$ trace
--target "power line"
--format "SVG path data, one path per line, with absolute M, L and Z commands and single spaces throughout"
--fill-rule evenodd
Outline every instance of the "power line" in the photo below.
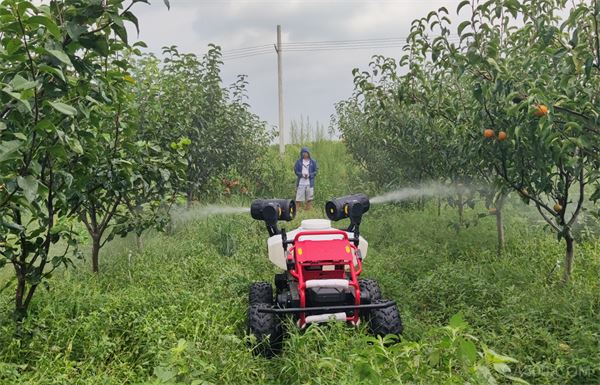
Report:
M 232 56 L 222 56 L 223 60 L 233 60 L 251 57 L 256 56 L 264 55 L 266 54 L 270 54 L 274 51 L 270 50 L 268 51 L 242 55 Z
M 337 40 L 315 41 L 307 41 L 295 42 L 283 43 L 286 45 L 305 45 L 309 44 L 311 45 L 332 44 L 336 44 L 359 43 L 364 43 L 386 41 L 397 41 L 401 40 L 405 41 L 408 37 L 397 37 L 393 38 L 379 38 L 365 39 L 343 40 Z
M 364 49 L 377 48 L 400 47 L 405 47 L 408 43 L 392 42 L 386 43 L 357 44 L 349 45 L 351 44 L 343 45 L 317 45 L 309 46 L 311 45 L 303 46 L 285 46 L 284 44 L 284 49 L 289 52 L 290 51 L 314 50 L 316 49 L 320 50 L 335 49 L 341 50 L 348 49 Z M 448 41 L 452 43 L 459 41 L 457 40 L 455 41 L 450 39 Z
M 272 48 L 272 45 L 270 44 L 265 44 L 263 45 L 251 46 L 247 47 L 231 49 L 226 51 L 228 53 L 235 53 L 235 52 L 251 50 L 263 48 Z
M 354 45 L 359 44 L 364 45 L 381 43 L 404 42 L 409 38 L 407 37 L 392 37 L 390 38 L 357 39 L 349 40 L 336 40 L 314 41 L 306 41 L 282 43 L 282 45 L 290 47 L 295 46 L 306 46 L 329 45 Z M 271 44 L 264 44 L 262 45 L 252 46 L 225 50 L 226 53 L 231 53 L 256 49 L 260 49 L 274 46 Z M 452 40 L 459 39 L 459 36 L 448 36 L 447 39 Z M 433 36 L 429 39 L 434 39 L 440 36 Z
M 359 50 L 370 49 L 403 48 L 407 43 L 407 37 L 392 37 L 390 38 L 356 39 L 352 40 L 336 40 L 314 41 L 291 42 L 282 44 L 282 49 L 287 52 L 306 52 L 329 51 Z M 267 44 L 245 47 L 223 51 L 223 60 L 233 60 L 262 55 L 268 54 L 273 52 L 273 45 Z M 460 41 L 460 36 L 449 36 L 445 38 L 451 43 L 455 43 Z M 432 36 L 427 41 L 432 41 L 439 36 Z
M 387 48 L 402 48 L 406 44 L 388 43 L 386 44 L 355 45 L 337 46 L 338 45 L 323 46 L 302 46 L 298 47 L 294 46 L 290 47 L 283 47 L 285 52 L 300 52 L 307 51 L 346 50 L 378 49 Z M 234 58 L 260 55 L 273 52 L 273 47 L 268 49 L 262 49 L 258 50 L 223 54 L 223 58 Z
M 342 48 L 347 47 L 375 47 L 383 45 L 388 45 L 403 46 L 407 44 L 406 39 L 397 39 L 393 40 L 389 40 L 367 41 L 362 42 L 360 41 L 351 41 L 336 43 L 326 43 L 324 42 L 320 44 L 310 43 L 288 43 L 282 44 L 284 48 L 292 49 L 297 48 L 319 48 L 338 47 Z M 446 39 L 451 42 L 455 42 L 459 40 L 459 38 L 451 38 Z

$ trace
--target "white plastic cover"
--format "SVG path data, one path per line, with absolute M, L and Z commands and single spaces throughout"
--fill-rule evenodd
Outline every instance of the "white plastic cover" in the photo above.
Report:
M 285 270 L 287 269 L 286 262 L 286 257 L 282 245 L 281 235 L 275 235 L 267 239 L 268 253 L 270 261 L 279 268 Z M 328 230 L 332 229 L 330 220 L 324 219 L 308 219 L 302 221 L 300 227 L 286 233 L 288 240 L 293 240 L 297 233 L 301 231 L 324 230 Z M 368 249 L 368 242 L 361 236 L 360 238 L 359 247 L 363 260 L 366 258 Z M 314 236 L 315 239 L 322 240 L 327 240 L 327 236 L 319 235 L 321 236 Z M 333 235 L 328 239 L 339 239 L 339 235 Z M 353 232 L 348 232 L 349 239 L 354 237 Z M 309 235 L 306 239 L 312 239 Z
M 344 279 L 320 279 L 316 280 L 306 280 L 306 288 L 314 288 L 323 287 L 328 288 L 345 289 L 349 287 L 349 281 Z
M 316 315 L 307 316 L 305 319 L 306 323 L 320 323 L 330 321 L 346 321 L 346 317 L 347 317 L 345 312 L 341 312 L 339 313 L 335 313 Z
M 326 219 L 306 219 L 301 222 L 301 226 L 299 227 L 305 230 L 321 230 L 330 229 L 331 227 L 331 221 Z

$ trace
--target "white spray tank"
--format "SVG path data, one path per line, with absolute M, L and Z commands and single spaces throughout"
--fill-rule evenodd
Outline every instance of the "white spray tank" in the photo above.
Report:
M 275 265 L 283 270 L 287 270 L 286 257 L 283 247 L 281 234 L 277 234 L 272 236 L 267 240 L 269 260 Z M 286 233 L 288 240 L 293 240 L 298 233 L 302 231 L 317 231 L 338 230 L 331 227 L 331 221 L 326 219 L 308 219 L 302 221 L 300 227 Z M 368 247 L 368 242 L 361 236 L 359 236 L 359 245 L 358 247 L 362 256 L 363 260 L 366 258 Z M 339 235 L 333 234 L 330 236 L 324 235 L 306 236 L 306 240 L 312 238 L 324 241 L 328 239 L 339 239 Z M 347 232 L 350 239 L 354 238 L 354 232 Z M 354 263 L 356 266 L 356 258 Z

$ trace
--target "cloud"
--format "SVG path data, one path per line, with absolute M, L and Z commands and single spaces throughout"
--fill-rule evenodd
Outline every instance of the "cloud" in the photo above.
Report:
M 159 53 L 162 46 L 177 45 L 183 51 L 203 54 L 209 42 L 221 45 L 224 51 L 251 46 L 274 44 L 276 39 L 276 24 L 282 24 L 284 42 L 325 41 L 398 37 L 404 37 L 408 34 L 412 20 L 444 5 L 455 9 L 459 1 L 427 0 L 304 0 L 280 1 L 258 0 L 171 0 L 171 11 L 167 11 L 161 1 L 155 0 L 151 6 L 137 5 L 134 13 L 139 17 L 141 30 L 140 39 L 148 44 L 151 51 Z M 337 102 L 350 96 L 353 89 L 352 69 L 356 67 L 365 68 L 374 54 L 401 57 L 401 47 L 394 48 L 355 50 L 330 50 L 310 52 L 284 52 L 284 106 L 287 127 L 291 119 L 299 119 L 300 115 L 310 116 L 311 120 L 327 124 Z M 247 74 L 249 82 L 249 102 L 254 112 L 273 125 L 278 123 L 277 101 L 277 66 L 275 49 L 270 54 L 224 61 L 223 78 L 226 83 L 234 82 L 236 74 Z

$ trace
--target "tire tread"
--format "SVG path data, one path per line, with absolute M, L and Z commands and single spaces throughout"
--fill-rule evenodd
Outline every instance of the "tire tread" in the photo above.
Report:
M 252 305 L 263 303 L 264 304 L 272 304 L 273 300 L 273 289 L 271 284 L 267 282 L 255 282 L 250 286 L 249 293 L 249 304 Z

